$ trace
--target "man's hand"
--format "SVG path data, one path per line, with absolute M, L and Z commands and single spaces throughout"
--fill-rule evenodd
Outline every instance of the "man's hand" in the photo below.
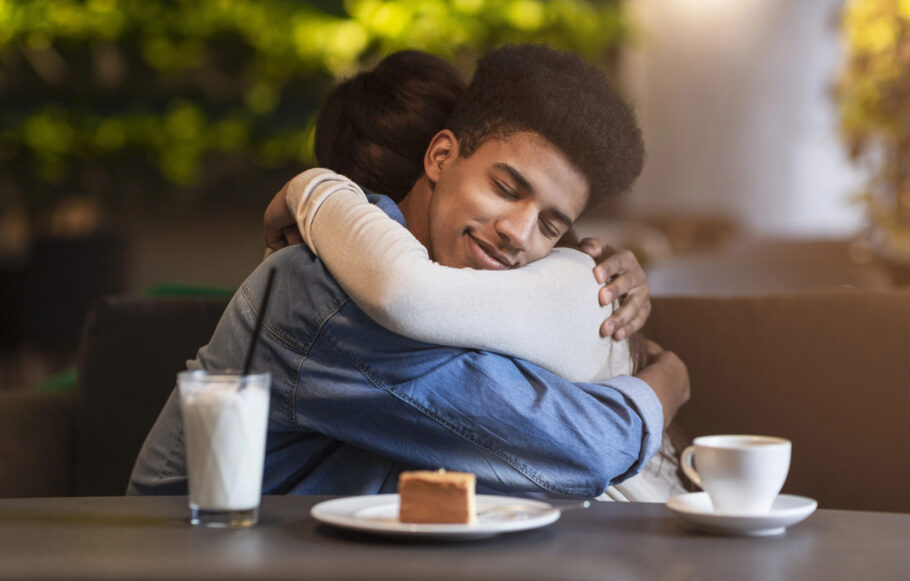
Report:
M 673 352 L 666 351 L 653 341 L 647 341 L 647 350 L 648 364 L 636 376 L 650 386 L 657 396 L 662 406 L 664 415 L 664 428 L 668 427 L 671 421 L 681 406 L 687 402 L 690 396 L 690 380 L 686 366 Z
M 616 297 L 621 299 L 620 307 L 601 325 L 600 332 L 603 337 L 611 336 L 616 340 L 625 339 L 643 327 L 651 311 L 650 291 L 644 271 L 634 254 L 628 250 L 617 249 L 606 245 L 599 238 L 585 238 L 579 242 L 578 248 L 593 257 L 597 263 L 594 269 L 594 275 L 597 281 L 602 284 L 609 281 L 599 292 L 600 305 L 607 305 Z
M 291 182 L 287 182 L 275 196 L 266 209 L 264 216 L 264 230 L 266 246 L 271 249 L 276 250 L 289 245 L 302 243 L 302 238 L 298 229 L 293 215 L 287 207 L 286 200 L 287 189 Z

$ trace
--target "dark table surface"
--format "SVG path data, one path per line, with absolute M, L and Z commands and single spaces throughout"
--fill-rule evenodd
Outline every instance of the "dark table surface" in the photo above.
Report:
M 565 513 L 559 521 L 545 528 L 468 542 L 404 542 L 339 530 L 317 523 L 309 514 L 310 507 L 327 497 L 263 497 L 261 524 L 248 530 L 204 529 L 189 526 L 186 497 L 0 499 L 0 579 L 380 579 L 667 579 L 770 580 L 799 579 L 849 580 L 910 579 L 910 514 L 820 510 L 779 537 L 749 538 L 717 536 L 699 533 L 660 504 L 597 503 L 586 511 Z

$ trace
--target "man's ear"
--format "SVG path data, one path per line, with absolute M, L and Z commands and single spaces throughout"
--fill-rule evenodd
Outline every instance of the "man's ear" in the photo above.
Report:
M 430 182 L 434 184 L 439 180 L 443 167 L 448 161 L 456 158 L 458 154 L 458 141 L 452 131 L 446 129 L 437 133 L 432 139 L 425 153 L 424 162 L 424 166 L 425 172 Z

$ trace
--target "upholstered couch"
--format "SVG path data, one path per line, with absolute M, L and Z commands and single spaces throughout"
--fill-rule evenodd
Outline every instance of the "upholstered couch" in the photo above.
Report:
M 817 497 L 822 507 L 910 512 L 910 462 L 906 461 L 910 431 L 910 291 L 835 291 L 829 292 L 741 298 L 657 297 L 646 335 L 679 354 L 689 367 L 693 398 L 677 418 L 683 429 L 691 436 L 713 433 L 754 433 L 784 436 L 793 440 L 793 461 L 785 491 Z M 175 374 L 209 337 L 225 305 L 223 300 L 110 298 L 97 303 L 84 328 L 77 393 L 0 393 L 0 496 L 122 495 L 137 450 L 173 386 Z

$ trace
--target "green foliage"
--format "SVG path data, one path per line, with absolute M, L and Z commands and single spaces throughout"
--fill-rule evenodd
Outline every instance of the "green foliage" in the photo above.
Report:
M 837 92 L 842 129 L 850 149 L 851 157 L 871 162 L 874 173 L 860 199 L 865 202 L 872 228 L 873 241 L 882 251 L 904 259 L 910 259 L 910 0 L 851 0 L 844 8 L 842 27 L 847 47 L 847 65 L 838 83 Z
M 601 62 L 627 35 L 619 0 L 500 0 L 350 0 L 345 2 L 269 0 L 0 0 L 0 208 L 11 200 L 37 207 L 72 192 L 113 199 L 164 191 L 178 192 L 185 197 L 244 190 L 244 177 L 272 170 L 285 172 L 312 163 L 312 123 L 321 97 L 333 81 L 397 49 L 415 48 L 446 56 L 468 69 L 479 52 L 504 42 L 545 41 Z

